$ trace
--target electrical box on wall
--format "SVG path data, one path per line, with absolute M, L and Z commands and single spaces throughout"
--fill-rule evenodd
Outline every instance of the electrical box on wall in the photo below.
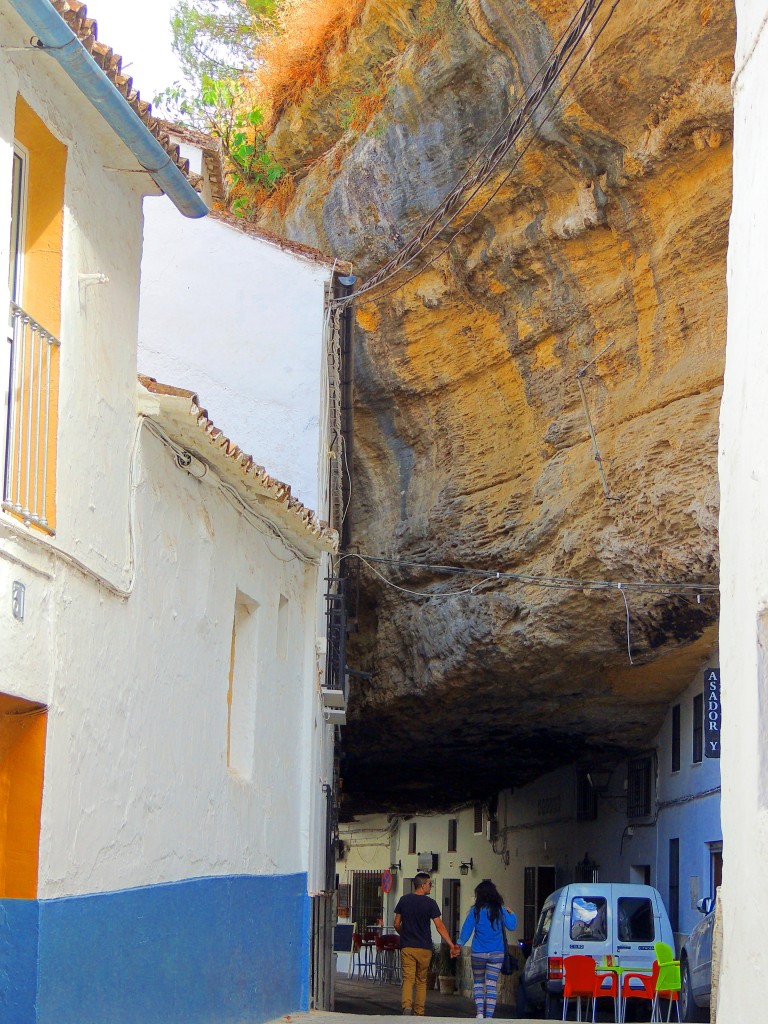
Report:
M 489 819 L 486 824 L 486 833 L 488 841 L 492 842 L 495 841 L 498 835 L 498 823 L 496 819 Z
M 418 853 L 418 871 L 423 872 L 436 872 L 438 869 L 438 854 L 429 852 L 430 853 Z

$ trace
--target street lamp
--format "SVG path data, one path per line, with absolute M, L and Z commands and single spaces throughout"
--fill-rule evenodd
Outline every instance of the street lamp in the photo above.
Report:
M 460 873 L 464 876 L 468 875 L 470 871 L 473 867 L 473 860 L 471 857 L 468 862 L 460 862 Z

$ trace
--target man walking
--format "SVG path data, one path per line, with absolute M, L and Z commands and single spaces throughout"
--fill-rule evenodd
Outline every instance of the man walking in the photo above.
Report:
M 451 949 L 452 956 L 461 950 L 453 942 L 442 920 L 439 906 L 430 896 L 432 882 L 429 874 L 420 871 L 413 880 L 413 892 L 402 896 L 395 907 L 394 926 L 401 939 L 402 992 L 401 997 L 403 1015 L 424 1015 L 425 1011 L 427 970 L 433 953 L 431 926 L 433 921 L 439 934 Z

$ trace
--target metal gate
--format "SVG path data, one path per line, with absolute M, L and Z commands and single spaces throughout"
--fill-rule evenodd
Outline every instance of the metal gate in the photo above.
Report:
M 356 925 L 356 929 L 361 935 L 370 928 L 382 924 L 383 908 L 381 885 L 381 871 L 354 871 L 352 875 L 352 919 Z
M 332 946 L 333 929 L 336 917 L 335 906 L 335 893 L 324 893 L 311 897 L 311 928 L 310 973 L 310 1009 L 333 1010 L 333 988 L 334 968 Z

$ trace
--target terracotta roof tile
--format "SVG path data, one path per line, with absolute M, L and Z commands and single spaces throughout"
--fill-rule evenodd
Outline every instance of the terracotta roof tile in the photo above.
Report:
M 48 0 L 61 16 L 89 54 L 159 142 L 179 169 L 195 184 L 190 175 L 188 161 L 180 157 L 179 147 L 164 128 L 165 122 L 153 117 L 150 103 L 141 99 L 139 92 L 134 88 L 132 76 L 122 74 L 122 57 L 114 52 L 112 48 L 97 39 L 97 21 L 88 17 L 86 4 L 76 0 Z
M 264 499 L 270 499 L 264 509 L 271 507 L 274 517 L 293 537 L 307 554 L 317 554 L 318 550 L 335 551 L 338 547 L 338 534 L 309 509 L 293 496 L 289 485 L 273 477 L 249 455 L 245 453 L 213 423 L 194 392 L 161 383 L 146 375 L 139 375 L 139 384 L 158 399 L 159 415 L 151 417 L 160 422 L 174 440 L 200 456 L 220 473 L 241 487 L 246 496 L 263 503 Z

